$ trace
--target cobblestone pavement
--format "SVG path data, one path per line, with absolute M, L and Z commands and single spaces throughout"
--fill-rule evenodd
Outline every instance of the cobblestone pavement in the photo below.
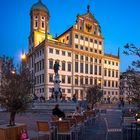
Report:
M 109 109 L 103 114 L 102 112 L 96 120 L 94 124 L 87 127 L 86 126 L 86 131 L 84 140 L 105 140 L 106 136 L 106 127 L 105 123 L 104 118 L 107 118 L 108 123 L 108 127 L 116 129 L 121 128 L 120 121 L 121 123 L 121 114 L 120 110 L 114 109 Z M 37 135 L 37 133 L 35 133 L 37 130 L 36 125 L 36 121 L 39 120 L 50 120 L 50 115 L 49 115 L 45 113 L 25 113 L 21 114 L 17 114 L 16 117 L 16 122 L 19 123 L 23 123 L 27 124 L 28 130 L 28 131 L 30 134 L 31 135 Z M 9 114 L 5 112 L 0 112 L 0 124 L 4 124 L 9 122 Z M 116 132 L 112 132 L 114 133 L 109 134 L 108 139 L 109 140 L 121 140 L 121 133 Z
M 108 126 L 109 129 L 114 129 L 114 132 L 110 133 L 109 132 L 108 139 L 109 140 L 122 140 L 122 133 L 118 132 L 115 132 L 116 129 L 120 129 L 121 127 L 121 111 L 119 110 L 115 110 L 117 109 L 113 110 L 109 109 L 110 110 L 107 110 L 106 114 L 102 114 L 96 119 L 95 124 L 91 126 L 86 129 L 86 140 L 106 140 L 106 126 L 104 118 L 107 118 Z

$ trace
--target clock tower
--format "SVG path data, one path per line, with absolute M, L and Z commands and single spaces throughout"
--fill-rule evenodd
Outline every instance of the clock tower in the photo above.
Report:
M 41 0 L 38 0 L 38 2 L 34 4 L 31 8 L 30 13 L 30 19 L 31 23 L 29 40 L 29 47 L 30 47 L 29 49 L 33 48 L 31 47 L 36 47 L 38 45 L 44 40 L 45 40 L 45 36 L 46 36 L 48 32 L 49 34 L 49 20 L 50 16 L 48 8 L 43 4 Z

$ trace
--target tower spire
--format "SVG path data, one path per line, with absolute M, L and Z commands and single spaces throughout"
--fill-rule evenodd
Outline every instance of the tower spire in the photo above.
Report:
M 118 48 L 118 56 L 120 59 L 120 48 Z
M 90 5 L 87 5 L 87 11 L 89 14 L 90 10 Z

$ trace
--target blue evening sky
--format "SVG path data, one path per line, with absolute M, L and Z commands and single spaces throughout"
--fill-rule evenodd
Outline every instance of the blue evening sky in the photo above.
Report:
M 105 53 L 111 53 L 117 55 L 118 46 L 120 47 L 121 53 L 121 71 L 125 71 L 130 64 L 132 60 L 137 57 L 130 57 L 122 55 L 123 47 L 127 42 L 133 43 L 138 47 L 140 47 L 140 0 L 41 0 L 48 8 L 51 16 L 50 21 L 50 32 L 53 36 L 57 33 L 59 35 L 68 28 L 75 23 L 77 13 L 82 14 L 86 13 L 87 9 L 87 5 L 90 4 L 90 10 L 94 15 L 99 22 L 101 26 L 105 44 Z M 28 38 L 30 31 L 30 17 L 29 15 L 31 6 L 38 1 L 36 0 L 1 0 L 0 7 L 0 55 L 7 55 L 15 57 L 15 61 L 19 61 L 20 57 L 19 56 L 23 48 L 27 53 L 28 49 Z

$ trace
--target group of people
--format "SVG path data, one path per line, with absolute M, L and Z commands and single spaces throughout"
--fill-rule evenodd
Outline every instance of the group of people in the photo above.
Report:
M 59 104 L 56 104 L 53 110 L 52 111 L 52 115 L 56 116 L 60 118 L 65 118 L 65 114 L 64 111 L 63 111 L 59 108 Z M 76 106 L 75 112 L 71 115 L 74 115 L 72 116 L 83 115 L 83 111 L 80 106 Z M 87 109 L 88 110 L 92 109 L 88 106 Z

